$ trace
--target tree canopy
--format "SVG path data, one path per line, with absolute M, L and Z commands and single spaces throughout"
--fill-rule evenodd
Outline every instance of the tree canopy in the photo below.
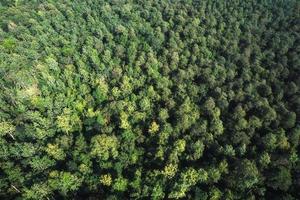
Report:
M 177 1 L 161 0 L 86 0 L 82 1 L 62 0 L 0 0 L 0 199 L 154 199 L 197 199 L 201 200 L 236 199 L 282 199 L 293 200 L 300 199 L 300 33 L 300 2 L 296 0 L 251 0 L 247 1 L 229 0 Z

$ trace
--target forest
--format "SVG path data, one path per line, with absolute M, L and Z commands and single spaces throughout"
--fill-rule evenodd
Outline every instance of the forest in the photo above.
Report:
M 80 0 L 0 0 L 0 199 L 7 200 L 107 200 L 158 200 L 163 199 L 212 200 L 300 200 L 300 0 Z

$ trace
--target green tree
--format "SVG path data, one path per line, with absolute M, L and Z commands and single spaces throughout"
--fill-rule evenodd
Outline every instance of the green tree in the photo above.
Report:
M 98 158 L 103 161 L 105 161 L 109 159 L 110 158 L 115 158 L 117 157 L 119 152 L 118 151 L 119 142 L 117 138 L 114 136 L 109 136 L 105 134 L 95 135 L 91 140 L 91 152 L 90 152 L 92 156 Z

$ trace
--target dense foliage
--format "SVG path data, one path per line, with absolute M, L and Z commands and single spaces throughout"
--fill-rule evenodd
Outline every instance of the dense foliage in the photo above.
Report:
M 0 0 L 0 199 L 190 199 L 208 200 L 229 199 L 282 199 L 293 200 L 300 199 L 300 53 L 300 3 L 296 0 L 251 0 L 247 1 L 229 0 L 182 1 L 138 0 L 85 0 L 81 1 L 63 0 Z

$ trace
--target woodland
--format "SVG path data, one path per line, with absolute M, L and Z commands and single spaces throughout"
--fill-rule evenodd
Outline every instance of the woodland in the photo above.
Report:
M 173 199 L 202 200 L 300 200 L 300 0 L 290 0 L 103 0 L 0 0 L 0 199 L 7 200 L 72 200 L 124 200 L 128 199 L 147 200 Z

